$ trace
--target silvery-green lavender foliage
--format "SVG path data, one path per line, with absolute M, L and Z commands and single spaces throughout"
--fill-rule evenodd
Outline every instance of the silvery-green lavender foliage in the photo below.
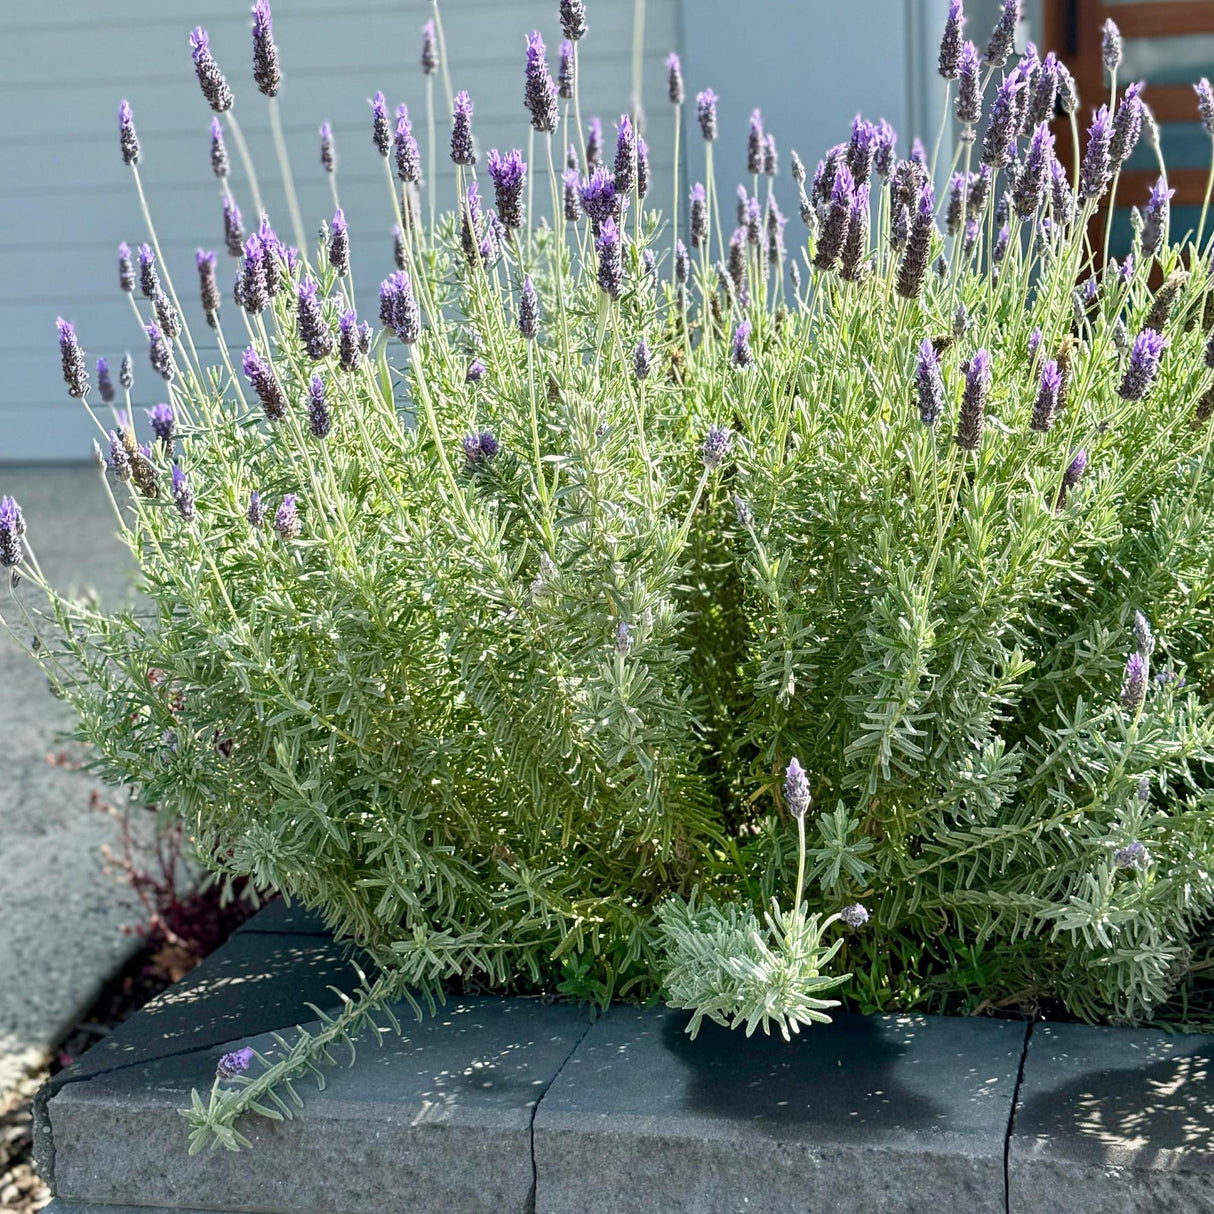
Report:
M 102 773 L 182 815 L 209 864 L 310 904 L 359 949 L 369 975 L 342 1014 L 266 1057 L 247 1058 L 188 1111 L 194 1144 L 240 1145 L 239 1112 L 290 1115 L 291 1086 L 403 998 L 431 1005 L 451 981 L 598 1000 L 663 996 L 700 1018 L 788 1032 L 826 1017 L 829 991 L 863 1009 L 1062 1001 L 1078 1016 L 1139 1022 L 1188 989 L 1214 913 L 1214 537 L 1212 288 L 1207 246 L 1171 242 L 1164 187 L 1149 205 L 1150 246 L 1105 269 L 1088 224 L 1135 137 L 1133 116 L 1097 112 L 1081 167 L 1062 166 L 1032 113 L 1077 115 L 1073 81 L 1053 56 L 1012 64 L 998 30 L 982 140 L 978 57 L 953 3 L 941 65 L 960 81 L 952 195 L 937 204 L 923 147 L 900 160 L 890 127 L 861 120 L 811 175 L 792 157 L 806 228 L 789 242 L 767 177 L 747 176 L 732 240 L 711 160 L 743 168 L 746 139 L 727 158 L 711 89 L 698 95 L 699 141 L 673 60 L 668 114 L 691 138 L 689 252 L 651 203 L 649 173 L 589 164 L 576 128 L 576 81 L 553 90 L 541 39 L 530 39 L 524 79 L 542 168 L 494 149 L 478 179 L 472 99 L 455 96 L 449 151 L 459 170 L 453 215 L 425 221 L 408 116 L 398 121 L 398 193 L 382 96 L 372 117 L 398 220 L 397 269 L 386 259 L 377 334 L 353 310 L 347 250 L 361 239 L 339 212 L 315 249 L 286 248 L 266 219 L 246 234 L 234 196 L 223 207 L 239 302 L 217 302 L 212 258 L 197 261 L 223 366 L 201 367 L 148 238 L 149 354 L 164 384 L 152 445 L 140 444 L 129 402 L 110 435 L 108 485 L 131 502 L 124 534 L 142 569 L 146 609 L 108 616 L 51 595 L 60 637 L 42 627 L 36 657 L 75 706 Z M 38 587 L 37 519 L 0 504 L 0 559 Z M 273 98 L 279 78 L 268 5 L 259 0 L 254 33 L 257 84 Z M 87 368 L 75 329 L 63 321 L 59 337 L 68 392 L 87 401 Z M 440 22 L 425 30 L 426 75 L 447 61 Z M 123 106 L 120 151 L 140 180 L 133 114 Z M 321 159 L 339 206 L 333 132 L 324 126 Z M 631 160 L 645 144 L 623 118 L 618 154 Z M 228 97 L 208 51 L 203 94 Z M 533 191 L 554 221 L 521 212 Z

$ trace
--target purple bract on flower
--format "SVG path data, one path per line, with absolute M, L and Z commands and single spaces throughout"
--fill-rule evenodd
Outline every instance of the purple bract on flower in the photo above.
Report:
M 147 416 L 157 439 L 161 442 L 165 449 L 171 452 L 174 446 L 175 434 L 175 414 L 171 405 L 167 403 L 159 403 L 147 412 Z
M 171 493 L 175 505 L 183 520 L 187 522 L 191 521 L 196 515 L 195 495 L 189 481 L 184 472 L 178 464 L 174 463 L 172 472 Z

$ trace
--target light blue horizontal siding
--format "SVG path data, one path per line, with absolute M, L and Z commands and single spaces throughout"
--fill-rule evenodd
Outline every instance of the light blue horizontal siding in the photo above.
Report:
M 94 432 L 79 405 L 65 396 L 53 322 L 60 313 L 76 324 L 90 361 L 101 355 L 116 365 L 125 349 L 136 355 L 136 409 L 148 407 L 162 396 L 128 305 L 117 289 L 115 250 L 122 239 L 135 246 L 145 237 L 130 172 L 122 165 L 117 146 L 117 104 L 129 97 L 143 147 L 141 170 L 162 247 L 196 339 L 208 337 L 196 301 L 195 248 L 222 249 L 221 194 L 209 168 L 209 111 L 201 97 L 189 58 L 188 33 L 195 21 L 207 26 L 216 58 L 229 76 L 271 217 L 282 236 L 291 234 L 264 103 L 251 82 L 248 6 L 243 0 L 199 0 L 187 6 L 165 6 L 161 0 L 127 0 L 120 6 L 64 0 L 14 13 L 0 40 L 0 96 L 8 121 L 0 141 L 1 266 L 0 285 L 0 463 L 87 458 Z M 360 311 L 374 319 L 376 284 L 392 267 L 392 218 L 380 161 L 370 144 L 369 96 L 381 88 L 391 104 L 407 102 L 426 161 L 425 88 L 418 61 L 421 27 L 431 7 L 419 0 L 360 0 L 339 6 L 314 0 L 277 0 L 274 27 L 283 63 L 282 114 L 307 237 L 332 213 L 328 186 L 318 162 L 317 127 L 332 122 L 339 159 L 339 189 L 350 227 Z M 444 14 L 452 84 L 473 94 L 479 148 L 526 146 L 528 126 L 521 99 L 525 34 L 538 28 L 547 40 L 554 68 L 560 38 L 556 0 L 449 0 Z M 593 0 L 588 38 L 581 44 L 582 115 L 601 114 L 609 134 L 630 93 L 633 0 Z M 645 83 L 656 202 L 665 206 L 672 152 L 669 112 L 664 103 L 664 55 L 678 43 L 681 0 L 647 0 Z M 450 202 L 454 179 L 446 153 L 449 125 L 441 74 L 437 84 L 440 201 Z M 234 262 L 220 256 L 228 340 L 243 332 L 229 301 Z M 231 141 L 232 186 L 249 224 L 254 207 Z M 549 196 L 543 168 L 536 182 L 536 205 Z

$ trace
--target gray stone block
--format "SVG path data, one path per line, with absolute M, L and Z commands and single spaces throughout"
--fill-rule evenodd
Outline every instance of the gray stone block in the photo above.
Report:
M 326 936 L 332 935 L 320 915 L 297 902 L 289 904 L 280 896 L 269 903 L 237 929 L 236 934 L 250 933 Z
M 1172 1214 L 1208 1214 L 1214 1210 L 1214 1036 L 1175 1035 L 1157 1031 L 1046 1023 L 1032 1028 L 1009 1148 L 1009 1209 L 1012 1214 Z
M 1004 1213 L 1004 1147 L 1026 1028 L 1022 1023 L 969 1018 L 840 1015 L 832 1025 L 808 1028 L 791 1043 L 758 1035 L 749 1039 L 707 1024 L 694 1042 L 685 1034 L 686 1014 L 614 1006 L 588 1033 L 542 1101 L 534 1125 L 538 1214 L 733 1214 L 749 1208 L 772 1214 L 830 1211 L 834 1214 L 867 1214 L 957 1211 Z
M 405 1209 L 520 1214 L 532 1208 L 534 1173 L 530 1146 L 533 1109 L 587 1027 L 587 1013 L 571 1006 L 544 1007 L 522 999 L 463 999 L 452 1002 L 435 1017 L 412 1023 L 401 1008 L 404 1036 L 360 1049 L 355 1066 L 329 1070 L 325 1090 L 299 1084 L 307 1106 L 295 1120 L 280 1123 L 250 1116 L 240 1126 L 255 1145 L 240 1155 L 217 1150 L 187 1156 L 187 1125 L 177 1114 L 193 1088 L 209 1091 L 221 1051 L 236 1044 L 159 1059 L 69 1084 L 51 1099 L 48 1110 L 56 1147 L 55 1190 L 66 1204 L 135 1204 L 262 1212 L 307 1211 L 311 1214 L 396 1214 Z M 268 1050 L 268 1037 L 246 1042 Z

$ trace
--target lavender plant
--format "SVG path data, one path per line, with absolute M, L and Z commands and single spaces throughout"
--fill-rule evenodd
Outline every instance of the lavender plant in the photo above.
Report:
M 471 95 L 452 91 L 451 132 L 435 135 L 434 74 L 448 62 L 437 8 L 421 40 L 430 161 L 450 155 L 458 184 L 442 219 L 405 108 L 400 107 L 393 177 L 388 103 L 377 94 L 372 133 L 392 191 L 397 265 L 385 264 L 376 330 L 356 314 L 331 128 L 322 126 L 321 158 L 337 214 L 312 249 L 278 238 L 241 150 L 257 224 L 246 231 L 222 153 L 226 243 L 236 278 L 235 307 L 214 289 L 215 257 L 196 258 L 222 365 L 199 360 L 145 208 L 141 305 L 129 248 L 121 247 L 120 279 L 158 375 L 153 444 L 139 442 L 124 359 L 125 410 L 100 425 L 117 521 L 142 570 L 145 608 L 111 615 L 54 594 L 36 563 L 38 520 L 0 502 L 0 563 L 48 599 L 34 656 L 74 706 L 101 773 L 180 814 L 213 869 L 306 902 L 361 953 L 367 975 L 339 1014 L 264 1057 L 241 1050 L 188 1111 L 193 1147 L 243 1145 L 239 1114 L 291 1115 L 293 1084 L 406 1000 L 422 1011 L 455 982 L 597 1000 L 664 997 L 702 1019 L 792 1033 L 844 999 L 859 1009 L 1029 1004 L 1052 998 L 1084 1018 L 1142 1022 L 1187 992 L 1209 946 L 1214 899 L 1214 371 L 1214 288 L 1206 243 L 1172 239 L 1166 181 L 1155 187 L 1131 257 L 1107 263 L 1094 224 L 1138 119 L 1096 111 L 1082 161 L 1060 166 L 1046 123 L 1057 103 L 1078 123 L 1073 79 L 1053 56 L 1010 63 L 1019 4 L 1007 0 L 982 65 L 954 0 L 940 53 L 941 75 L 959 86 L 935 146 L 953 150 L 952 187 L 939 199 L 922 144 L 899 160 L 892 128 L 862 119 L 811 175 L 790 155 L 805 227 L 790 253 L 774 197 L 775 143 L 756 110 L 749 133 L 722 130 L 711 87 L 688 109 L 679 59 L 668 62 L 669 119 L 691 132 L 688 249 L 646 197 L 650 171 L 635 110 L 620 117 L 614 166 L 579 118 L 577 59 L 593 27 L 581 3 L 563 3 L 560 86 L 534 33 L 519 64 L 528 152 L 488 152 L 495 210 L 477 173 Z M 232 94 L 197 29 L 190 40 L 204 96 L 240 151 Z M 253 76 L 275 114 L 281 74 L 266 0 L 257 0 Z M 77 330 L 59 322 L 67 391 L 94 411 Z M 740 174 L 738 230 L 723 224 L 713 154 Z M 134 114 L 123 103 L 118 150 L 139 182 Z

